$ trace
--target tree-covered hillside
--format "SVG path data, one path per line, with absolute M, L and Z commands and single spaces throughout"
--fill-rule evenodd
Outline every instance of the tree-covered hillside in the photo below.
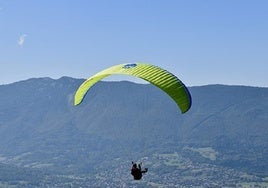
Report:
M 242 183 L 265 182 L 268 175 L 268 125 L 268 88 L 261 88 L 241 86 L 209 85 L 189 88 L 192 95 L 192 107 L 189 112 L 182 114 L 174 102 L 162 91 L 154 86 L 147 84 L 138 84 L 126 81 L 120 82 L 101 82 L 95 85 L 88 93 L 82 104 L 76 107 L 73 104 L 73 97 L 76 90 L 83 80 L 64 77 L 57 80 L 46 78 L 31 79 L 6 85 L 0 86 L 0 156 L 1 164 L 10 165 L 14 171 L 26 170 L 30 174 L 37 170 L 41 172 L 42 185 L 46 184 L 44 178 L 60 186 L 70 183 L 78 184 L 102 186 L 111 181 L 123 184 L 131 180 L 129 173 L 129 165 L 132 160 L 144 161 L 150 170 L 143 183 L 150 186 L 157 185 L 203 185 L 206 181 L 210 185 L 230 185 Z M 6 167 L 0 166 L 0 173 L 7 172 Z M 1 178 L 1 182 L 9 182 L 8 179 Z M 117 179 L 111 177 L 112 171 Z M 137 185 L 131 181 L 129 185 Z M 25 182 L 31 182 L 26 177 Z M 228 179 L 228 184 L 222 183 Z

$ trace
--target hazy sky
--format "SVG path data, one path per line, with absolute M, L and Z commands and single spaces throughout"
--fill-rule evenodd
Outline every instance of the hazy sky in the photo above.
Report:
M 145 62 L 159 66 L 170 71 L 181 79 L 187 85 L 191 86 L 213 84 L 246 85 L 268 87 L 268 0 L 262 0 L 134 0 L 0 0 L 0 85 L 35 77 L 49 77 L 57 79 L 63 76 L 68 76 L 76 78 L 86 78 L 107 67 L 121 63 Z

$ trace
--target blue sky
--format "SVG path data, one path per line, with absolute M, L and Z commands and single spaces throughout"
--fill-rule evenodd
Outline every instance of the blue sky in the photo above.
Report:
M 122 63 L 145 62 L 159 66 L 178 76 L 186 85 L 193 86 L 211 84 L 246 85 L 268 87 L 268 1 L 264 0 L 155 0 L 46 0 L 0 0 L 0 84 L 6 84 L 34 77 L 50 77 L 55 79 L 65 76 L 77 78 L 87 78 L 99 71 L 113 65 Z

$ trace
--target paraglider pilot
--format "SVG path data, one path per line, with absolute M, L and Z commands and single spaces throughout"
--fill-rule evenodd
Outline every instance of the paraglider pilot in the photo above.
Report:
M 148 168 L 145 168 L 143 171 L 141 166 L 142 164 L 143 163 L 139 163 L 138 165 L 138 167 L 136 163 L 132 162 L 131 175 L 133 176 L 134 180 L 140 180 L 142 178 L 142 174 L 146 173 L 148 170 Z

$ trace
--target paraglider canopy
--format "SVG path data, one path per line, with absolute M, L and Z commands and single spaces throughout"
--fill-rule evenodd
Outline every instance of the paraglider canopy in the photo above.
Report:
M 147 81 L 161 89 L 173 99 L 176 103 L 180 109 L 182 113 L 186 112 L 190 109 L 191 105 L 191 97 L 190 93 L 187 88 L 176 76 L 169 72 L 157 66 L 143 63 L 134 63 L 132 64 L 122 64 L 116 65 L 101 71 L 89 78 L 81 84 L 75 94 L 74 101 L 74 105 L 79 105 L 83 100 L 86 94 L 92 86 L 102 79 L 108 76 L 115 74 L 120 74 L 134 76 L 142 79 Z

